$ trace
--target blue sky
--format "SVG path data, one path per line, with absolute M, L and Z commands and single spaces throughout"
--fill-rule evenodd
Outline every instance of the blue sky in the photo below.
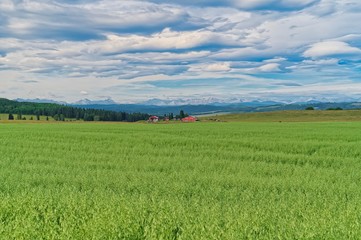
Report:
M 151 0 L 101 0 L 0 0 L 0 96 L 10 98 L 42 98 L 73 102 L 83 98 L 94 99 L 111 98 L 118 102 L 140 102 L 154 98 L 199 100 L 216 99 L 220 101 L 253 100 L 303 101 L 313 99 L 329 101 L 361 100 L 361 2 L 357 0 L 186 0 L 179 1 Z

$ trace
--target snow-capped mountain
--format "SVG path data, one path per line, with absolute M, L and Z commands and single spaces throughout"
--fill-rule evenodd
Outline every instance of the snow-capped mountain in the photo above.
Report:
M 32 99 L 28 99 L 16 98 L 18 99 L 14 99 L 14 101 L 20 102 L 24 102 L 41 103 L 47 103 L 62 104 L 62 105 L 67 104 L 66 102 L 53 100 L 49 99 L 42 99 L 38 98 Z
M 125 105 L 150 106 L 167 107 L 183 106 L 187 105 L 192 106 L 214 106 L 219 107 L 240 105 L 246 107 L 260 107 L 276 105 L 299 104 L 309 104 L 332 103 L 359 102 L 361 102 L 361 98 L 337 98 L 333 97 L 325 98 L 314 98 L 300 97 L 296 99 L 292 99 L 292 102 L 289 98 L 281 99 L 271 99 L 251 98 L 231 97 L 227 98 L 207 97 L 202 98 L 168 98 L 164 99 L 156 98 L 150 99 L 146 101 L 134 103 L 119 103 L 110 98 L 95 100 L 88 99 L 86 98 L 72 103 L 68 103 L 63 101 L 59 101 L 48 99 L 42 99 L 38 98 L 34 99 L 25 99 L 19 98 L 14 100 L 20 102 L 49 103 L 53 103 L 57 104 L 81 106 L 92 105 Z
M 82 99 L 76 102 L 72 103 L 72 105 L 108 105 L 119 104 L 117 103 L 113 100 L 110 98 L 106 98 L 108 99 L 100 100 L 96 100 Z
M 208 97 L 210 98 L 185 98 L 165 99 L 160 99 L 156 98 L 148 100 L 144 102 L 138 103 L 144 105 L 167 106 L 171 106 L 192 105 L 210 105 L 227 104 L 238 103 L 241 101 L 240 100 L 236 98 L 230 99 L 221 99 L 213 97 Z
M 283 102 L 273 101 L 267 101 L 247 99 L 248 100 L 234 97 L 230 98 L 222 99 L 220 98 L 211 97 L 207 98 L 185 98 L 179 99 L 181 98 L 173 99 L 158 99 L 156 98 L 148 100 L 144 102 L 138 103 L 142 105 L 165 106 L 171 106 L 194 105 L 206 105 L 223 106 L 235 104 L 243 104 L 246 106 L 259 106 L 279 104 L 283 104 Z

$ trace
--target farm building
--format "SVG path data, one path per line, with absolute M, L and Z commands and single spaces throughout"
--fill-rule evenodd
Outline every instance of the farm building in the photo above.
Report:
M 159 121 L 159 117 L 155 116 L 151 116 L 150 118 L 149 116 L 148 122 L 153 123 L 157 123 Z
M 197 121 L 197 118 L 192 116 L 188 116 L 190 117 L 186 117 L 182 119 L 182 122 L 193 122 Z

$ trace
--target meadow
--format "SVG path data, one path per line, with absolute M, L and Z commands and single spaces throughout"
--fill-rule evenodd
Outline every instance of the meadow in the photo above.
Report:
M 14 121 L 30 121 L 37 122 L 37 116 L 35 115 L 31 115 L 23 114 L 22 117 L 23 117 L 27 120 L 17 120 L 18 115 L 17 114 L 13 114 L 14 117 Z M 39 116 L 39 120 L 42 121 L 46 122 L 49 121 L 55 121 L 53 117 L 49 116 Z M 1 114 L 0 112 L 0 122 L 8 122 L 9 114 Z M 75 121 L 77 119 L 66 118 L 65 120 L 71 121 Z M 83 121 L 81 120 L 77 120 L 77 121 Z
M 313 110 L 315 111 L 305 110 L 302 111 L 298 110 L 290 110 L 288 111 L 281 111 L 259 112 L 247 113 L 237 114 L 239 113 L 231 114 L 224 114 L 208 116 L 200 117 L 203 121 L 210 121 L 233 122 L 338 122 L 357 121 L 361 121 L 361 110 Z
M 165 124 L 87 123 L 0 123 L 0 239 L 358 239 L 361 235 L 361 122 L 313 123 L 232 123 Z

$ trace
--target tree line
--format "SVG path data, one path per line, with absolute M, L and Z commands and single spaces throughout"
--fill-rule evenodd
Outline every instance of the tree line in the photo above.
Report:
M 175 119 L 181 119 L 189 116 L 189 114 L 184 112 L 183 110 L 180 110 L 179 114 L 175 115 L 173 113 L 165 114 L 164 114 L 163 118 L 166 119 L 172 120 Z
M 142 120 L 146 120 L 149 118 L 149 114 L 141 113 L 131 113 L 110 111 L 106 110 L 92 109 L 87 109 L 57 104 L 47 103 L 41 103 L 19 102 L 6 99 L 0 98 L 0 113 L 15 114 L 19 116 L 26 115 L 35 115 L 38 120 L 40 116 L 44 116 L 51 117 L 57 121 L 65 121 L 66 118 L 88 121 L 115 121 L 134 122 Z

